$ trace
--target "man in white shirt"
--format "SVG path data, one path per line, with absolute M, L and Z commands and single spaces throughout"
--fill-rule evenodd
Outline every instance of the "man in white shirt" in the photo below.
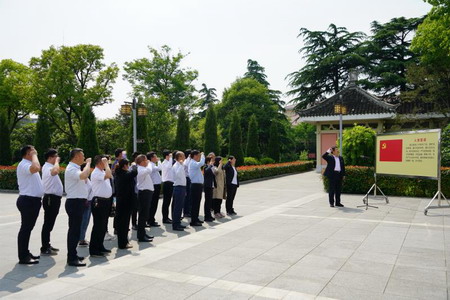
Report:
M 174 178 L 173 199 L 172 221 L 173 219 L 172 227 L 174 231 L 183 231 L 186 227 L 181 224 L 181 213 L 184 205 L 184 201 L 186 193 L 186 175 L 184 166 L 185 156 L 183 152 L 179 151 L 175 154 L 176 163 L 173 166 Z
M 91 175 L 91 180 L 93 199 L 91 203 L 91 207 L 93 219 L 93 225 L 89 247 L 90 256 L 95 257 L 103 257 L 112 251 L 105 248 L 103 243 L 107 228 L 108 220 L 111 208 L 111 204 L 112 188 L 110 180 L 112 177 L 112 173 L 108 163 L 108 159 L 104 156 L 98 154 L 94 159 L 95 168 Z
M 60 170 L 59 163 L 60 159 L 56 150 L 54 149 L 50 149 L 45 153 L 44 158 L 46 161 L 42 168 L 42 179 L 44 190 L 44 196 L 42 201 L 42 205 L 44 210 L 44 222 L 42 227 L 41 238 L 42 245 L 41 248 L 41 255 L 55 255 L 58 253 L 59 249 L 52 247 L 50 243 L 50 234 L 54 226 L 60 208 L 63 191 L 63 185 L 59 175 Z
M 171 225 L 172 221 L 169 217 L 169 207 L 171 202 L 173 191 L 173 181 L 174 183 L 172 167 L 173 166 L 172 157 L 172 153 L 168 150 L 164 150 L 163 155 L 164 159 L 161 165 L 162 173 L 163 190 L 163 194 L 162 215 L 163 223 Z
M 205 157 L 203 152 L 201 153 L 197 150 L 193 150 L 191 153 L 191 160 L 189 164 L 189 173 L 191 182 L 190 195 L 191 200 L 192 204 L 191 209 L 191 219 L 190 226 L 202 226 L 203 222 L 199 220 L 199 215 L 200 205 L 202 197 L 204 178 L 201 169 L 205 162 Z
M 162 178 L 160 174 L 161 168 L 159 159 L 154 151 L 147 153 L 147 158 L 150 162 L 151 168 L 152 168 L 151 177 L 154 187 L 152 198 L 149 210 L 148 222 L 148 226 L 153 227 L 159 227 L 160 225 L 156 222 L 155 217 L 158 205 L 161 189 Z
M 145 228 L 147 223 L 150 204 L 154 190 L 154 186 L 153 182 L 151 178 L 152 168 L 149 161 L 145 155 L 140 155 L 136 158 L 137 170 L 138 173 L 136 179 L 137 179 L 138 199 L 139 203 L 138 220 L 137 237 L 139 242 L 150 242 L 153 240 L 153 236 L 146 234 Z
M 342 182 L 345 177 L 345 164 L 343 159 L 340 155 L 339 150 L 336 146 L 330 148 L 323 154 L 322 158 L 327 162 L 327 166 L 325 171 L 324 176 L 328 177 L 329 183 L 329 201 L 330 207 L 345 207 L 341 202 L 341 197 Z
M 192 204 L 190 196 L 190 189 L 191 181 L 189 175 L 189 164 L 191 160 L 190 155 L 192 150 L 191 149 L 187 149 L 184 153 L 185 154 L 185 158 L 184 163 L 183 163 L 186 175 L 186 194 L 184 202 L 183 215 L 184 219 L 185 218 L 191 217 L 191 208 Z
M 77 256 L 77 246 L 80 236 L 81 225 L 86 201 L 88 197 L 89 190 L 88 189 L 87 180 L 90 174 L 91 158 L 87 158 L 85 161 L 83 150 L 79 148 L 74 148 L 70 153 L 69 157 L 70 161 L 66 169 L 64 178 L 65 180 L 66 200 L 65 207 L 69 220 L 69 225 L 67 239 L 67 246 L 68 250 L 67 265 L 76 267 L 85 266 L 87 265 L 81 261 L 85 258 Z M 80 167 L 85 162 L 86 165 L 82 171 Z
M 41 206 L 41 201 L 44 191 L 41 179 L 39 172 L 41 168 L 34 146 L 28 145 L 21 148 L 21 153 L 22 159 L 17 168 L 17 175 L 19 191 L 19 196 L 16 203 L 21 215 L 21 226 L 18 235 L 18 250 L 19 264 L 38 264 L 40 256 L 35 256 L 30 253 L 29 248 L 29 243 L 31 232 L 35 225 Z

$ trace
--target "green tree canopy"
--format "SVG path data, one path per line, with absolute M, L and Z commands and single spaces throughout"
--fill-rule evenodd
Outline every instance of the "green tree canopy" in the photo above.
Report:
M 202 83 L 202 89 L 198 90 L 201 96 L 199 100 L 199 105 L 198 105 L 202 111 L 200 114 L 201 117 L 205 117 L 206 113 L 206 111 L 209 107 L 209 106 L 218 102 L 218 101 L 215 88 L 208 88 L 208 86 L 204 83 Z
M 125 123 L 120 116 L 115 116 L 114 118 L 106 119 L 97 121 L 97 139 L 99 143 L 99 147 L 100 153 L 113 155 L 115 150 L 118 148 L 126 148 L 126 144 L 129 137 L 128 123 Z M 128 120 L 129 123 L 129 117 Z
M 29 64 L 35 73 L 33 86 L 36 92 L 33 104 L 36 113 L 45 115 L 53 126 L 67 136 L 72 144 L 76 144 L 77 138 L 77 129 L 82 121 L 83 110 L 85 106 L 99 106 L 112 102 L 112 86 L 118 74 L 119 68 L 113 63 L 108 66 L 104 63 L 103 49 L 99 46 L 82 44 L 74 46 L 51 47 L 47 50 L 43 50 L 41 56 L 32 58 Z
M 204 129 L 205 135 L 203 151 L 206 153 L 214 152 L 217 156 L 220 153 L 218 137 L 217 117 L 214 105 L 210 105 L 207 111 Z
M 11 152 L 11 147 L 10 132 L 8 126 L 6 114 L 5 112 L 0 111 L 0 165 L 10 165 L 12 157 Z
M 357 125 L 353 127 L 344 130 L 343 134 L 342 143 L 342 155 L 344 158 L 347 165 L 370 166 L 374 166 L 375 156 L 375 138 L 376 134 L 374 130 L 370 128 L 363 126 Z
M 178 112 L 178 116 L 176 134 L 174 146 L 176 150 L 184 151 L 184 150 L 189 148 L 190 144 L 190 134 L 189 117 L 186 111 L 187 110 L 182 109 Z
M 278 125 L 276 121 L 272 121 L 270 128 L 270 132 L 268 150 L 268 156 L 274 160 L 275 162 L 279 162 L 280 160 L 280 137 Z
M 139 95 L 143 98 L 147 98 L 151 97 L 158 98 L 162 101 L 167 104 L 172 113 L 176 113 L 181 106 L 191 105 L 195 100 L 193 94 L 196 90 L 192 83 L 198 78 L 198 72 L 181 66 L 183 59 L 187 56 L 179 52 L 173 55 L 170 46 L 164 45 L 160 50 L 149 47 L 150 57 L 137 59 L 130 62 L 126 62 L 124 68 L 125 72 L 124 77 L 132 85 L 134 94 Z
M 100 154 L 97 137 L 96 119 L 91 106 L 86 105 L 83 110 L 82 120 L 80 130 L 77 147 L 84 149 L 85 158 L 91 158 L 93 159 L 96 155 Z
M 247 138 L 246 155 L 248 157 L 260 158 L 261 155 L 259 145 L 258 123 L 255 115 L 251 115 L 248 128 Z
M 235 156 L 236 160 L 236 166 L 241 166 L 244 162 L 244 156 L 242 138 L 242 134 L 241 121 L 238 113 L 235 110 L 232 114 L 231 123 L 229 129 L 229 155 Z
M 45 116 L 39 114 L 38 119 L 38 120 L 36 124 L 36 130 L 33 144 L 38 153 L 38 157 L 42 165 L 45 162 L 44 155 L 51 146 L 51 130 L 50 125 Z
M 325 99 L 330 94 L 339 92 L 344 86 L 350 70 L 365 64 L 365 60 L 359 53 L 359 46 L 361 41 L 365 38 L 365 34 L 361 32 L 350 32 L 344 27 L 338 27 L 334 24 L 330 24 L 327 31 L 311 31 L 305 28 L 301 28 L 298 37 L 303 37 L 305 46 L 301 48 L 299 52 L 303 54 L 307 64 L 299 70 L 287 75 L 291 89 L 287 94 L 293 97 L 292 102 L 296 104 L 297 109 L 305 108 L 309 104 Z
M 165 149 L 170 149 L 174 143 L 175 136 L 176 130 L 176 119 L 174 115 L 170 113 L 168 104 L 159 98 L 151 97 L 144 99 L 144 103 L 151 115 L 152 116 L 147 118 L 147 128 L 149 133 L 149 143 L 152 149 L 159 151 L 163 151 Z

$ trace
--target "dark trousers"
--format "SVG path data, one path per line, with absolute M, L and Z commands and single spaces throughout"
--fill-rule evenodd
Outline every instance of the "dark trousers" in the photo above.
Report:
M 105 235 L 107 231 L 108 219 L 110 214 L 111 206 L 111 202 L 110 198 L 104 198 L 94 197 L 92 201 L 92 207 L 91 207 L 93 219 L 93 226 L 91 234 L 91 238 L 90 242 L 89 249 L 90 254 L 98 254 L 105 249 L 104 244 L 103 245 Z
M 204 214 L 205 218 L 211 218 L 211 210 L 213 206 L 213 188 L 209 187 L 204 187 L 205 198 L 204 207 Z
M 161 184 L 155 184 L 153 193 L 150 205 L 148 219 L 148 223 L 151 224 L 155 222 L 155 217 L 158 206 L 159 198 L 161 190 Z
M 169 181 L 165 181 L 167 182 L 163 182 L 163 198 L 162 213 L 163 221 L 168 219 L 169 217 L 169 205 L 170 207 L 173 191 L 173 182 Z
M 28 258 L 30 254 L 29 247 L 29 243 L 31 232 L 34 227 L 39 214 L 40 209 L 41 205 L 41 198 L 37 197 L 33 197 L 20 195 L 17 200 L 16 205 L 20 212 L 21 216 L 21 226 L 18 235 L 18 256 L 19 260 L 24 260 Z
M 145 229 L 146 223 L 148 219 L 148 215 L 150 203 L 152 199 L 153 191 L 147 190 L 140 190 L 138 193 L 139 208 L 137 236 L 138 240 L 140 240 L 145 239 L 145 235 L 146 233 Z
M 334 172 L 328 177 L 329 181 L 329 201 L 330 205 L 339 205 L 341 201 L 340 195 L 341 197 L 342 181 L 342 177 L 340 172 Z
M 117 197 L 116 200 L 116 227 L 118 239 L 118 247 L 123 248 L 127 245 L 128 241 L 128 233 L 130 225 L 130 219 L 133 207 L 132 199 Z
M 81 227 L 82 220 L 85 207 L 85 203 L 86 199 L 75 198 L 69 199 L 66 199 L 65 206 L 66 211 L 68 215 L 68 233 L 67 237 L 68 261 L 74 261 L 78 260 L 77 251 L 77 247 L 80 235 Z
M 191 187 L 190 191 L 191 195 L 190 196 L 192 204 L 191 207 L 191 222 L 195 222 L 199 221 L 199 214 L 201 199 L 202 198 L 203 184 L 193 183 L 191 183 Z
M 138 203 L 137 194 L 133 194 L 132 203 L 132 213 L 131 217 L 132 225 L 137 227 L 137 217 L 139 205 Z
M 190 215 L 191 213 L 191 207 L 192 205 L 190 195 L 190 189 L 191 181 L 189 177 L 186 177 L 186 195 L 184 201 L 184 205 L 183 212 L 185 216 Z
M 221 209 L 222 199 L 213 199 L 213 204 L 214 214 L 220 213 Z
M 179 227 L 181 223 L 181 214 L 184 206 L 184 202 L 186 195 L 186 186 L 174 186 L 173 189 L 172 220 L 172 227 L 175 228 Z
M 236 195 L 237 189 L 237 185 L 231 184 L 227 184 L 227 192 L 226 205 L 226 209 L 227 213 L 231 213 L 234 212 L 234 200 Z
M 50 247 L 50 234 L 54 227 L 57 215 L 58 216 L 61 203 L 61 196 L 54 195 L 50 194 L 45 194 L 42 201 L 42 205 L 44 210 L 44 222 L 42 227 L 41 236 L 41 241 L 42 245 L 41 247 L 41 251 L 44 251 Z

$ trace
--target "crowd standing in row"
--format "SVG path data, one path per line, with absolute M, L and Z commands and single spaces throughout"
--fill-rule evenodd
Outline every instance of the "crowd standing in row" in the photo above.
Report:
M 60 207 L 64 189 L 66 193 L 65 209 L 68 216 L 67 251 L 67 265 L 72 266 L 86 266 L 83 257 L 77 255 L 77 246 L 89 246 L 90 257 L 103 257 L 112 251 L 104 246 L 105 237 L 112 237 L 108 232 L 108 221 L 110 216 L 114 216 L 114 232 L 117 236 L 119 250 L 133 248 L 129 242 L 130 220 L 132 224 L 132 229 L 137 230 L 137 242 L 152 242 L 154 237 L 148 234 L 147 228 L 160 226 L 155 217 L 161 192 L 163 192 L 162 211 L 162 223 L 171 224 L 173 231 L 183 231 L 187 226 L 182 223 L 183 218 L 190 218 L 189 226 L 203 226 L 203 222 L 211 222 L 225 216 L 221 211 L 222 200 L 226 199 L 226 211 L 229 216 L 236 215 L 233 203 L 239 183 L 238 173 L 235 167 L 236 158 L 229 156 L 226 164 L 222 166 L 222 158 L 211 152 L 207 157 L 197 150 L 175 151 L 164 150 L 162 163 L 155 152 L 145 154 L 133 153 L 130 164 L 123 149 L 116 149 L 115 160 L 111 166 L 107 155 L 98 155 L 93 159 L 85 157 L 82 149 L 76 148 L 70 152 L 70 161 L 64 172 L 64 188 L 60 177 L 60 158 L 56 150 L 50 148 L 44 155 L 46 162 L 41 168 L 35 148 L 29 144 L 21 149 L 22 159 L 17 168 L 17 175 L 19 190 L 17 205 L 21 215 L 21 225 L 18 236 L 18 250 L 19 264 L 39 264 L 40 255 L 34 256 L 29 250 L 29 240 L 42 206 L 44 210 L 44 221 L 41 234 L 41 255 L 56 255 L 60 250 L 50 245 L 50 234 L 53 229 Z M 94 219 L 89 243 L 85 238 L 91 214 Z M 203 191 L 205 195 L 204 208 L 204 221 L 199 218 L 200 209 Z

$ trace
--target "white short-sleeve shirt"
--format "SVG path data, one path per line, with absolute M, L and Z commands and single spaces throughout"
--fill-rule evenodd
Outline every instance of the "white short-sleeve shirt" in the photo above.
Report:
M 30 168 L 32 166 L 32 162 L 26 159 L 22 159 L 17 168 L 17 175 L 19 190 L 19 195 L 25 196 L 36 197 L 42 197 L 44 193 L 44 190 L 41 178 L 39 172 L 31 173 Z
M 108 198 L 112 197 L 112 189 L 110 181 L 110 179 L 105 179 L 105 176 L 106 172 L 96 167 L 92 173 L 91 176 L 91 183 L 92 187 L 93 197 Z
M 83 199 L 87 199 L 88 195 L 88 186 L 85 180 L 80 179 L 80 175 L 82 172 L 80 166 L 70 161 L 65 172 L 65 182 L 66 198 L 69 199 L 78 198 Z
M 140 190 L 147 190 L 154 191 L 154 185 L 151 176 L 152 168 L 150 163 L 148 167 L 138 166 L 137 168 L 138 172 L 137 177 L 137 189 Z
M 63 192 L 63 185 L 61 180 L 59 176 L 59 174 L 54 175 L 54 177 L 51 173 L 51 169 L 55 166 L 54 165 L 47 162 L 43 165 L 42 170 L 42 180 L 44 188 L 44 193 L 46 194 L 50 194 L 60 196 L 62 196 Z

